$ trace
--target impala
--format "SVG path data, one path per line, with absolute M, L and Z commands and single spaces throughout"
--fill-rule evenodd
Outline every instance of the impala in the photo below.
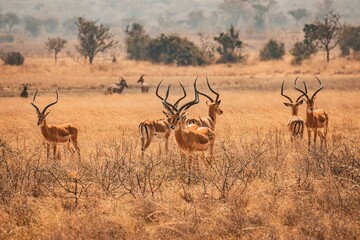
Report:
M 314 134 L 314 144 L 316 148 L 316 142 L 317 134 L 319 134 L 321 142 L 321 148 L 324 141 L 325 145 L 325 149 L 327 147 L 327 143 L 326 139 L 328 128 L 329 117 L 327 113 L 322 109 L 314 109 L 316 94 L 322 90 L 323 88 L 321 81 L 315 76 L 318 81 L 320 85 L 320 86 L 314 93 L 310 98 L 307 93 L 307 88 L 305 82 L 303 82 L 304 86 L 304 91 L 296 87 L 296 84 L 297 78 L 295 79 L 294 86 L 296 90 L 302 93 L 305 97 L 305 101 L 307 105 L 306 112 L 306 117 L 305 124 L 307 129 L 308 137 L 308 144 L 310 147 L 311 139 L 311 133 L 313 130 Z M 319 130 L 323 130 L 323 132 L 321 131 Z
M 303 95 L 299 96 L 295 102 L 296 103 L 293 102 L 291 98 L 283 93 L 284 81 L 283 82 L 281 88 L 281 95 L 286 98 L 290 101 L 289 103 L 285 102 L 284 101 L 284 105 L 287 107 L 291 107 L 292 116 L 288 119 L 287 126 L 290 134 L 291 140 L 291 141 L 295 140 L 297 138 L 303 138 L 304 126 L 304 120 L 298 116 L 298 109 L 301 104 L 303 104 L 303 100 L 299 100 L 301 99 Z
M 207 85 L 211 92 L 213 92 L 216 96 L 215 102 L 210 96 L 200 92 L 197 93 L 206 97 L 210 100 L 210 104 L 207 100 L 206 103 L 209 107 L 208 112 L 208 116 L 204 117 L 194 118 L 195 117 L 190 118 L 187 120 L 187 124 L 195 124 L 201 127 L 207 127 L 214 131 L 215 130 L 216 118 L 217 115 L 221 115 L 223 112 L 220 108 L 219 106 L 221 102 L 221 100 L 219 100 L 219 94 L 212 89 L 210 85 L 207 77 L 206 76 L 207 84 Z
M 23 86 L 22 92 L 20 93 L 20 97 L 27 98 L 28 96 L 28 91 L 27 93 L 28 85 L 29 84 L 24 83 Z
M 145 81 L 143 77 L 146 75 L 141 75 L 141 76 L 137 82 L 137 83 L 141 83 L 141 92 L 144 93 L 148 93 L 149 89 L 149 86 Z
M 168 141 L 169 137 L 171 134 L 170 123 L 169 125 L 168 119 L 162 118 L 164 119 L 152 120 L 146 120 L 140 123 L 139 126 L 139 132 L 141 141 L 141 145 L 142 156 L 143 158 L 145 150 L 149 147 L 152 142 L 159 142 L 159 152 L 161 155 L 161 142 L 165 142 L 165 151 L 168 152 Z M 165 100 L 158 93 L 159 88 L 162 82 L 161 80 L 157 87 L 156 92 L 157 98 L 158 96 L 161 100 Z M 182 85 L 184 96 L 178 100 L 175 104 L 176 107 L 180 101 L 184 98 L 186 97 L 186 92 Z
M 53 146 L 53 157 L 55 158 L 57 151 L 57 143 L 68 143 L 67 146 L 69 150 L 72 154 L 76 151 L 71 148 L 71 143 L 78 153 L 80 159 L 80 150 L 78 146 L 77 140 L 78 134 L 78 128 L 71 124 L 63 124 L 57 125 L 47 124 L 46 118 L 50 112 L 46 110 L 51 106 L 55 105 L 58 101 L 58 93 L 56 90 L 56 94 L 57 98 L 56 101 L 49 104 L 41 111 L 39 109 L 35 104 L 35 99 L 37 95 L 38 89 L 33 98 L 32 105 L 36 110 L 38 119 L 37 126 L 40 126 L 41 132 L 46 143 L 47 149 L 47 157 L 49 157 L 50 150 L 50 146 Z
M 200 153 L 204 158 L 205 152 L 209 151 L 208 152 L 211 158 L 213 154 L 213 149 L 215 138 L 215 134 L 210 128 L 206 127 L 201 127 L 194 125 L 189 126 L 186 124 L 187 110 L 192 106 L 199 102 L 199 95 L 196 88 L 196 79 L 194 83 L 195 96 L 194 100 L 183 105 L 179 109 L 178 107 L 167 102 L 170 87 L 169 86 L 165 98 L 162 102 L 167 112 L 165 112 L 169 119 L 170 127 L 174 132 L 176 141 L 181 151 L 186 154 L 191 157 Z
M 122 93 L 125 87 L 128 88 L 128 86 L 125 79 L 121 77 L 119 80 L 120 80 L 120 82 L 115 84 L 112 84 L 108 86 L 105 92 L 105 96 L 106 95 L 114 93 L 120 93 L 118 94 Z

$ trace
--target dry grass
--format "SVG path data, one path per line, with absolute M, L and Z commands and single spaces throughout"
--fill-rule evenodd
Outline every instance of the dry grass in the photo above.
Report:
M 3 74 L 1 86 L 12 88 L 26 79 L 35 87 L 52 90 L 57 86 L 60 90 L 59 103 L 51 108 L 48 123 L 72 122 L 80 127 L 79 141 L 82 157 L 81 162 L 61 148 L 62 160 L 46 160 L 45 151 L 36 121 L 35 111 L 30 104 L 31 99 L 0 98 L 0 239 L 72 239 L 76 238 L 97 239 L 355 239 L 359 236 L 360 182 L 360 132 L 359 77 L 355 63 L 338 61 L 328 66 L 310 64 L 300 68 L 287 66 L 285 71 L 282 62 L 260 63 L 227 67 L 223 65 L 203 68 L 181 68 L 124 61 L 118 64 L 97 63 L 93 66 L 82 65 L 66 60 L 55 67 L 46 59 L 28 59 L 25 65 L 19 68 L 0 66 L 0 70 Z M 141 95 L 135 87 L 123 95 L 104 96 L 101 87 L 116 80 L 119 75 L 128 77 L 130 84 L 135 85 L 135 78 L 145 72 L 152 86 L 163 77 L 167 82 L 180 80 L 185 82 L 190 93 L 190 84 L 198 73 L 201 77 L 199 87 L 204 89 L 204 75 L 208 75 L 221 94 L 223 114 L 218 120 L 214 165 L 210 166 L 202 162 L 190 173 L 184 170 L 178 148 L 172 136 L 170 154 L 158 156 L 157 145 L 151 146 L 144 161 L 140 159 L 137 123 L 147 118 L 161 118 L 162 105 L 153 94 Z M 291 112 L 282 103 L 284 99 L 278 94 L 281 80 L 287 80 L 288 95 L 298 95 L 289 87 L 297 71 L 307 82 L 315 80 L 310 75 L 320 71 L 325 88 L 318 96 L 317 103 L 330 114 L 329 151 L 307 150 L 305 141 L 291 144 L 284 126 Z M 53 93 L 40 92 L 37 101 L 40 108 L 56 97 Z M 203 98 L 201 103 L 190 110 L 193 115 L 204 115 L 207 111 Z M 95 85 L 94 92 L 68 93 L 67 88 L 90 88 Z M 345 67 L 346 75 L 335 73 Z M 180 94 L 178 87 L 174 86 L 174 95 Z M 299 113 L 304 116 L 305 109 L 303 105 Z M 317 87 L 314 82 L 309 88 Z

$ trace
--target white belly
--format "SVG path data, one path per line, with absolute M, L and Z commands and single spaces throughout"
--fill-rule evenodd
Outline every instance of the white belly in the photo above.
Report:
M 155 142 L 160 142 L 164 140 L 165 134 L 166 133 L 156 132 L 153 140 Z

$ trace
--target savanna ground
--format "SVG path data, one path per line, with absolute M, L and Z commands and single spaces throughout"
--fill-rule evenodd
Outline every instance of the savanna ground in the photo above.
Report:
M 276 62 L 259 62 L 251 59 L 248 63 L 229 66 L 215 65 L 201 68 L 165 66 L 139 62 L 123 61 L 113 64 L 99 60 L 92 66 L 75 62 L 70 59 L 61 59 L 56 66 L 50 58 L 27 58 L 23 67 L 0 66 L 1 95 L 6 96 L 8 92 L 17 91 L 24 81 L 30 84 L 30 96 L 27 100 L 16 97 L 0 97 L 0 239 L 357 239 L 360 234 L 360 103 L 360 73 L 359 62 L 345 59 L 334 59 L 327 65 L 322 57 L 318 57 L 299 67 L 290 66 L 289 59 Z M 162 104 L 153 92 L 159 80 L 164 79 L 163 94 L 168 83 L 173 84 L 170 102 L 180 96 L 179 80 L 186 86 L 189 101 L 193 96 L 192 81 L 199 75 L 198 88 L 207 92 L 204 76 L 208 76 L 212 85 L 220 94 L 223 115 L 219 116 L 216 128 L 215 158 L 211 165 L 200 161 L 190 173 L 183 168 L 184 162 L 172 134 L 169 154 L 158 154 L 158 144 L 153 144 L 142 161 L 140 157 L 140 144 L 137 127 L 141 120 L 162 118 Z M 285 80 L 285 92 L 294 98 L 299 95 L 291 87 L 296 76 L 307 82 L 310 94 L 318 87 L 314 74 L 321 79 L 325 87 L 317 96 L 317 105 L 327 111 L 330 117 L 327 151 L 307 147 L 306 140 L 291 143 L 285 126 L 291 111 L 282 104 L 286 100 L 280 96 L 281 81 Z M 81 161 L 67 152 L 65 146 L 60 146 L 61 160 L 46 159 L 45 147 L 39 130 L 35 110 L 30 103 L 36 88 L 40 89 L 36 102 L 40 109 L 55 99 L 54 89 L 59 89 L 59 103 L 51 108 L 47 121 L 54 124 L 70 122 L 79 126 L 79 143 L 81 150 Z M 129 87 L 122 95 L 103 96 L 106 85 L 116 81 L 121 76 L 127 80 Z M 151 87 L 149 95 L 142 95 L 136 81 L 141 74 L 146 74 L 145 78 Z M 205 99 L 201 97 L 201 102 L 189 110 L 192 115 L 207 115 Z M 300 116 L 304 117 L 305 105 L 300 107 Z

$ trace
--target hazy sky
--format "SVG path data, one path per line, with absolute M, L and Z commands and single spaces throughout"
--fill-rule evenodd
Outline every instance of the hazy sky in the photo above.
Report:
M 140 22 L 149 31 L 161 32 L 163 27 L 165 32 L 172 29 L 174 31 L 183 31 L 190 28 L 185 26 L 191 12 L 201 12 L 206 20 L 213 18 L 219 11 L 219 6 L 224 0 L 118 0 L 0 0 L 0 12 L 13 12 L 21 16 L 31 15 L 40 18 L 47 18 L 52 17 L 57 18 L 61 22 L 74 17 L 80 16 L 99 21 L 106 24 L 123 28 L 125 25 L 135 21 Z M 278 21 L 285 21 L 291 25 L 295 22 L 288 14 L 288 10 L 299 8 L 307 8 L 314 16 L 318 10 L 315 5 L 325 0 L 304 0 L 300 1 L 288 0 L 277 0 L 278 4 L 272 8 L 271 13 L 274 19 L 281 14 Z M 341 13 L 343 21 L 358 24 L 360 16 L 360 0 L 334 0 L 333 5 L 337 12 Z M 202 30 L 212 27 L 213 23 L 203 23 L 196 27 Z M 220 22 L 225 16 L 219 19 Z

